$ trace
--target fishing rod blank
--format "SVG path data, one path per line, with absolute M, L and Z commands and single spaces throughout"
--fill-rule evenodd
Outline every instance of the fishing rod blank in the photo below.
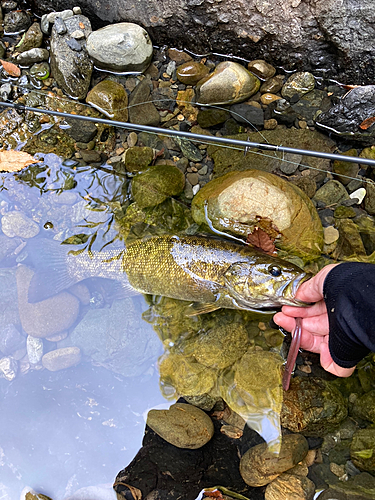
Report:
M 36 108 L 14 103 L 0 102 L 1 107 L 13 108 L 20 111 L 28 111 L 36 113 L 62 117 L 65 118 L 82 120 L 126 129 L 153 133 L 159 135 L 166 135 L 184 138 L 193 141 L 209 142 L 222 145 L 237 146 L 243 148 L 245 152 L 250 148 L 256 148 L 261 150 L 297 154 L 333 160 L 343 161 L 353 163 L 358 163 L 370 166 L 375 167 L 375 160 L 351 156 L 294 148 L 275 145 L 234 139 L 222 137 L 211 136 L 176 130 L 150 126 L 117 121 L 108 119 L 98 118 L 43 109 Z

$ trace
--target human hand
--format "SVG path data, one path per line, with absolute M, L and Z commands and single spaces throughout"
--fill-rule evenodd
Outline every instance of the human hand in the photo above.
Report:
M 323 297 L 323 287 L 326 276 L 337 264 L 331 264 L 326 266 L 312 278 L 301 285 L 298 290 L 296 296 L 300 300 L 310 303 L 314 302 L 314 304 L 307 307 L 283 306 L 282 311 L 276 314 L 273 319 L 280 326 L 286 330 L 292 332 L 295 327 L 295 317 L 302 317 L 301 348 L 320 354 L 320 362 L 322 367 L 327 371 L 339 377 L 347 377 L 351 375 L 355 368 L 342 368 L 334 362 L 330 354 L 328 345 L 329 333 L 329 326 L 327 310 Z

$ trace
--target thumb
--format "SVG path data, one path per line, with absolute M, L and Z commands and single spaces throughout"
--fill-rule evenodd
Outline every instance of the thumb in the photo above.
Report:
M 325 279 L 328 274 L 333 268 L 340 264 L 331 264 L 326 266 L 314 276 L 306 282 L 302 283 L 298 290 L 296 294 L 296 298 L 303 301 L 308 302 L 317 302 L 323 298 L 323 287 Z

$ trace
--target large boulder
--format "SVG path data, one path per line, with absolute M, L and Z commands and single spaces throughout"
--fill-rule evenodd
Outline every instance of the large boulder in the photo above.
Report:
M 232 172 L 211 181 L 200 190 L 193 200 L 192 205 L 192 216 L 198 224 L 211 224 L 216 230 L 229 232 L 245 238 L 254 231 L 255 227 L 260 227 L 272 237 L 278 236 L 277 246 L 281 249 L 307 259 L 319 257 L 323 242 L 323 233 L 321 223 L 317 212 L 310 199 L 296 186 L 273 174 L 256 170 L 249 170 L 241 172 Z
M 218 2 L 199 0 L 155 0 L 132 2 L 121 0 L 102 2 L 95 0 L 83 0 L 79 3 L 83 11 L 101 27 L 105 24 L 124 21 L 137 23 L 145 27 L 154 41 L 161 46 L 165 44 L 175 47 L 185 47 L 195 53 L 218 52 L 244 57 L 249 53 L 253 59 L 266 59 L 270 62 L 280 64 L 287 69 L 310 70 L 317 69 L 324 72 L 325 77 L 331 75 L 341 81 L 361 84 L 373 82 L 375 74 L 374 56 L 375 52 L 375 27 L 373 23 L 373 0 L 275 0 L 271 2 L 259 0 L 251 0 L 244 2 L 229 0 Z M 77 5 L 76 0 L 32 0 L 33 12 L 40 13 L 71 8 Z

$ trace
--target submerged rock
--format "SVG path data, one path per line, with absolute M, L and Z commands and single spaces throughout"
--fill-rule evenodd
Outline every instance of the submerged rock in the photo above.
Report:
M 205 445 L 212 437 L 214 433 L 214 427 L 211 418 L 202 410 L 190 404 L 179 403 L 175 403 L 167 410 L 149 410 L 147 418 L 147 425 L 160 436 L 169 443 L 179 448 L 198 449 Z
M 149 82 L 145 78 L 134 89 L 129 97 L 129 122 L 144 125 L 158 126 L 160 121 L 160 115 L 154 104 L 150 98 L 151 91 Z
M 20 42 L 17 46 L 17 51 L 21 53 L 29 50 L 34 48 L 38 48 L 42 45 L 43 39 L 43 34 L 40 27 L 40 23 L 34 22 L 30 27 L 22 38 Z
M 315 492 L 315 484 L 309 478 L 302 476 L 289 473 L 283 473 L 268 485 L 265 492 L 265 500 L 313 500 Z
M 89 19 L 81 15 L 76 15 L 65 20 L 65 25 L 68 31 L 63 34 L 59 34 L 55 26 L 52 28 L 51 43 L 51 67 L 53 76 L 60 87 L 72 98 L 85 99 L 90 84 L 93 67 L 92 61 L 86 49 L 86 39 L 91 32 L 91 25 Z M 85 38 L 79 41 L 72 38 L 72 33 L 78 29 L 82 31 Z M 81 50 L 78 51 L 70 46 L 72 40 L 79 45 Z
M 150 64 L 153 52 L 152 42 L 147 32 L 139 25 L 132 23 L 119 23 L 112 24 L 91 33 L 87 42 L 87 48 L 89 55 L 93 58 L 95 65 L 101 68 L 119 72 L 144 72 Z
M 259 444 L 249 449 L 242 457 L 240 463 L 240 473 L 247 485 L 259 487 L 268 484 L 282 473 L 290 469 L 304 459 L 308 451 L 308 442 L 302 435 L 294 434 L 289 434 L 283 436 L 279 455 L 272 453 L 268 448 L 266 443 Z
M 103 80 L 90 90 L 86 98 L 86 102 L 113 120 L 125 122 L 128 120 L 128 96 L 125 89 L 121 84 L 109 79 Z
M 305 258 L 315 258 L 320 255 L 323 243 L 323 235 L 321 223 L 315 208 L 308 197 L 296 186 L 272 174 L 255 170 L 250 170 L 242 172 L 233 172 L 209 182 L 198 193 L 192 201 L 192 214 L 195 221 L 199 224 L 207 224 L 205 212 L 205 204 L 207 211 L 207 216 L 214 228 L 223 231 L 228 231 L 245 238 L 253 231 L 255 226 L 261 227 L 274 238 L 278 233 L 281 239 L 276 243 L 279 248 Z M 277 231 L 272 235 L 272 230 Z
M 232 104 L 243 101 L 258 91 L 260 86 L 260 81 L 245 68 L 239 64 L 231 61 L 225 61 L 217 65 L 213 73 L 201 80 L 197 86 L 197 90 L 198 94 L 197 103 L 205 105 L 217 105 Z
M 300 97 L 314 89 L 315 83 L 315 79 L 313 75 L 308 72 L 298 72 L 291 75 L 287 80 L 283 86 L 281 92 L 282 96 L 289 99 L 293 97 L 296 93 Z
M 350 448 L 350 453 L 351 459 L 355 466 L 361 470 L 369 472 L 374 474 L 375 470 L 375 456 L 374 452 L 375 446 L 375 429 L 371 428 L 364 429 L 360 429 L 354 433 Z
M 177 77 L 179 81 L 187 85 L 195 85 L 203 78 L 207 76 L 209 72 L 209 68 L 203 64 L 199 62 L 194 61 L 190 61 L 180 65 L 177 69 Z
M 42 358 L 42 363 L 45 368 L 50 371 L 57 371 L 69 368 L 76 365 L 80 362 L 81 358 L 81 350 L 77 347 L 67 347 L 53 350 L 45 354 Z

